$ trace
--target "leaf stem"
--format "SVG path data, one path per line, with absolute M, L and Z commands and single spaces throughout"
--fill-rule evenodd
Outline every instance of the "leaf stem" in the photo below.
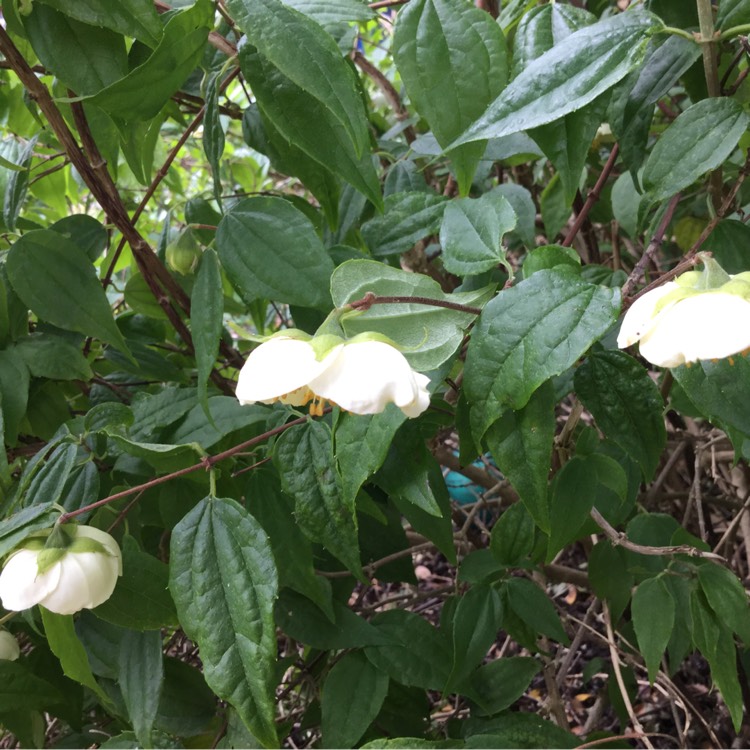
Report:
M 418 296 L 381 296 L 371 292 L 367 292 L 361 299 L 348 303 L 347 307 L 360 311 L 368 311 L 372 305 L 379 304 L 416 304 L 439 307 L 458 311 L 474 315 L 480 315 L 483 309 L 446 300 L 441 300 Z

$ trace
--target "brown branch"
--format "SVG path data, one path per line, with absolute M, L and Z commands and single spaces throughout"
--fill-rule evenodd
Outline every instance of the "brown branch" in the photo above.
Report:
M 726 564 L 726 559 L 715 553 L 703 551 L 689 545 L 655 546 L 637 544 L 629 540 L 625 534 L 617 531 L 601 514 L 596 508 L 592 508 L 590 515 L 595 522 L 609 539 L 614 546 L 620 546 L 633 552 L 640 554 L 652 556 L 659 556 L 681 554 L 713 560 Z
M 310 417 L 304 416 L 291 421 L 212 456 L 205 456 L 200 462 L 114 494 L 78 509 L 61 515 L 57 523 L 64 523 L 76 516 L 128 496 L 139 493 L 151 488 L 202 469 L 208 471 L 216 464 L 268 439 L 285 431 L 290 428 L 307 422 Z M 329 412 L 331 408 L 327 408 L 324 413 Z
M 366 59 L 360 52 L 355 50 L 350 54 L 353 61 L 381 90 L 390 104 L 398 120 L 402 121 L 409 118 L 409 114 L 395 88 L 380 70 Z M 415 140 L 416 136 L 413 126 L 410 125 L 404 128 L 404 136 L 409 145 Z
M 652 261 L 653 257 L 662 244 L 664 234 L 672 218 L 681 197 L 681 193 L 677 193 L 670 201 L 665 212 L 663 217 L 654 233 L 648 246 L 628 277 L 622 288 L 622 293 L 623 299 L 629 296 L 632 292 L 635 286 L 640 280 L 648 264 Z
M 619 144 L 615 143 L 612 149 L 609 157 L 594 187 L 590 192 L 584 205 L 578 214 L 572 226 L 567 235 L 561 244 L 564 246 L 570 246 L 578 232 L 586 220 L 593 206 L 599 199 L 602 190 L 614 167 L 619 151 Z
M 379 0 L 376 2 L 369 3 L 369 7 L 373 10 L 377 10 L 381 8 L 394 7 L 406 4 L 409 0 Z
M 465 305 L 444 300 L 433 299 L 419 296 L 380 296 L 368 291 L 363 298 L 350 302 L 347 306 L 355 310 L 362 311 L 369 310 L 372 305 L 377 304 L 416 304 L 444 308 L 476 315 L 480 315 L 482 311 L 481 308 Z

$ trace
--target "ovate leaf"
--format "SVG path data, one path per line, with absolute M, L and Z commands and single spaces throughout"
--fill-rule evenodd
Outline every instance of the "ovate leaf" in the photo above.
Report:
M 310 421 L 306 424 L 286 430 L 274 445 L 274 462 L 280 472 L 283 490 L 295 499 L 295 516 L 304 533 L 312 540 L 322 544 L 356 575 L 361 575 L 361 571 L 354 498 L 345 496 L 340 478 L 335 467 L 331 432 L 329 427 L 322 422 Z
M 516 286 L 503 291 L 485 307 L 473 332 L 466 359 L 465 382 L 467 398 L 479 414 L 474 431 L 477 440 L 507 408 L 520 409 L 525 405 L 533 392 L 542 382 L 566 370 L 615 322 L 620 306 L 620 291 L 584 282 L 574 270 L 564 265 L 552 269 L 539 271 Z
M 216 245 L 221 262 L 230 280 L 247 304 L 258 298 L 267 298 L 304 307 L 326 307 L 331 303 L 328 291 L 329 280 L 334 267 L 310 220 L 287 200 L 274 197 L 252 197 L 241 202 L 220 221 L 216 235 Z
M 508 79 L 508 58 L 506 44 L 502 31 L 489 14 L 467 3 L 458 3 L 451 0 L 413 0 L 399 12 L 393 39 L 393 55 L 409 96 L 418 112 L 427 120 L 440 146 L 446 147 L 483 113 L 488 104 L 500 94 Z M 467 195 L 476 166 L 484 151 L 484 143 L 455 150 L 450 154 L 462 196 Z
M 506 411 L 488 430 L 486 436 L 487 444 L 498 467 L 509 480 L 518 493 L 526 509 L 537 525 L 545 531 L 549 531 L 549 515 L 547 495 L 548 477 L 550 469 L 555 428 L 555 397 L 553 385 L 549 382 L 538 389 L 522 409 Z
M 663 200 L 686 188 L 702 175 L 722 164 L 730 155 L 750 122 L 750 118 L 736 99 L 712 97 L 698 102 L 687 109 L 673 122 L 656 143 L 645 165 L 642 178 L 644 186 L 653 200 Z
M 526 67 L 489 106 L 480 118 L 454 142 L 453 146 L 488 138 L 495 138 L 549 123 L 568 113 L 579 110 L 615 85 L 639 62 L 649 35 L 659 28 L 660 23 L 656 17 L 642 12 L 628 12 L 611 17 L 575 32 Z
M 501 243 L 504 235 L 516 227 L 516 215 L 507 199 L 500 194 L 489 192 L 477 199 L 460 199 L 452 201 L 446 206 L 440 230 L 443 264 L 449 272 L 462 276 L 478 274 L 490 270 L 500 264 L 505 264 L 510 272 L 510 267 L 505 258 L 505 250 Z
M 666 431 L 662 414 L 664 407 L 663 400 L 656 385 L 642 366 L 626 353 L 618 351 L 600 351 L 592 353 L 576 371 L 574 381 L 576 391 L 586 408 L 590 410 L 604 434 L 619 445 L 640 464 L 644 477 L 648 481 L 653 475 L 666 442 Z
M 278 590 L 276 572 L 268 539 L 259 524 L 235 500 L 209 497 L 199 503 L 174 529 L 171 541 L 170 586 L 184 631 L 199 645 L 205 680 L 219 698 L 228 702 L 235 708 L 254 735 L 266 746 L 276 746 L 277 740 L 274 719 L 274 692 L 276 642 L 273 607 Z
M 56 232 L 49 230 L 35 230 L 25 234 L 10 248 L 6 263 L 9 278 L 17 294 L 32 311 L 42 319 L 64 329 L 89 335 L 111 344 L 121 351 L 128 353 L 126 344 L 113 318 L 109 303 L 88 257 L 72 242 Z
M 648 669 L 649 680 L 653 683 L 659 668 L 662 656 L 672 633 L 675 614 L 675 604 L 668 589 L 658 577 L 648 579 L 639 585 L 633 595 L 632 606 L 633 623 L 640 648 Z
M 354 746 L 379 712 L 388 690 L 389 680 L 388 675 L 377 668 L 359 652 L 350 652 L 334 665 L 326 678 L 323 688 L 321 702 L 323 743 L 327 747 L 349 748 Z

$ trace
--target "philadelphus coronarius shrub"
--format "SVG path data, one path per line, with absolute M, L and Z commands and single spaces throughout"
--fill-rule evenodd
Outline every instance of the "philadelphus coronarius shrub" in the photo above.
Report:
M 4 608 L 11 611 L 20 611 L 38 604 L 57 614 L 71 614 L 100 605 L 110 597 L 122 572 L 122 558 L 120 549 L 113 537 L 107 533 L 91 526 L 57 525 L 47 538 L 32 537 L 19 549 L 10 555 L 0 575 L 0 599 Z
M 730 277 L 712 257 L 703 256 L 704 267 L 703 271 L 690 271 L 648 292 L 634 302 L 626 314 L 618 336 L 618 347 L 624 348 L 638 342 L 641 355 L 653 364 L 669 368 L 700 360 L 725 358 L 750 348 L 750 271 Z
M 300 331 L 286 331 L 265 341 L 251 353 L 240 372 L 236 393 L 241 404 L 281 402 L 299 407 L 311 401 L 310 414 L 322 414 L 324 399 L 354 414 L 365 415 L 380 413 L 392 402 L 408 417 L 417 417 L 429 407 L 428 377 L 412 370 L 403 354 L 391 344 L 367 334 L 347 340 L 328 334 L 312 337 Z

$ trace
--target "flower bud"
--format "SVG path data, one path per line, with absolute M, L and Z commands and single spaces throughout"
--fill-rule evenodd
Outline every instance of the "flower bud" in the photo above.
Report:
M 119 547 L 111 535 L 94 527 L 69 525 L 56 527 L 49 536 L 46 545 L 42 539 L 32 537 L 8 557 L 0 576 L 0 599 L 4 608 L 13 611 L 20 611 L 39 604 L 51 611 L 61 614 L 72 614 L 84 608 L 91 609 L 101 604 L 110 597 L 122 572 L 122 559 Z
M 0 660 L 16 661 L 20 655 L 20 649 L 16 638 L 9 632 L 5 630 L 0 630 Z
M 166 249 L 166 259 L 167 263 L 171 269 L 183 275 L 191 274 L 195 270 L 202 251 L 190 228 L 187 228 L 180 233 L 177 239 L 169 244 Z

